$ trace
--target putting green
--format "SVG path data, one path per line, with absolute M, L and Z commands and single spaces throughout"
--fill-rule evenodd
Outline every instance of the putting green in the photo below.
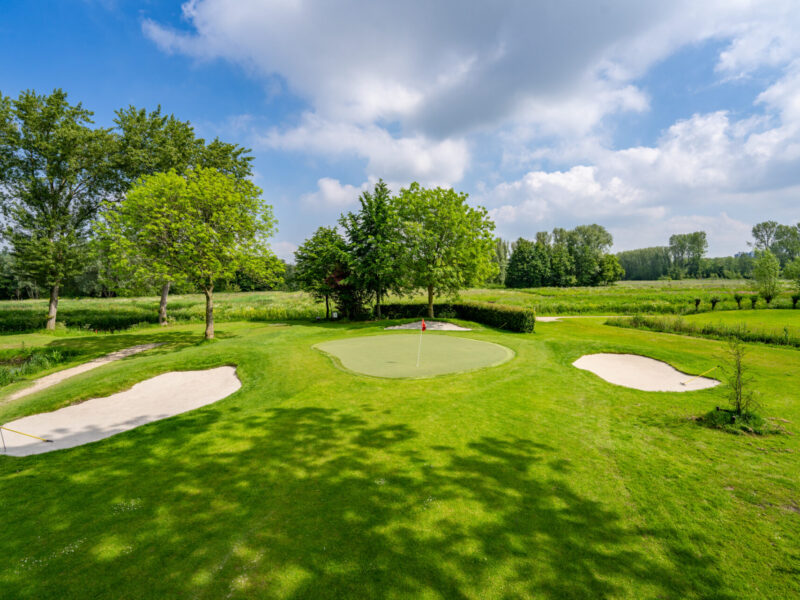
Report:
M 425 378 L 444 374 L 461 372 L 498 365 L 511 359 L 514 355 L 513 351 L 501 345 L 458 336 L 427 333 L 423 335 L 419 364 L 417 367 L 417 356 L 420 340 L 420 334 L 390 334 L 341 339 L 317 344 L 316 348 L 336 358 L 345 369 L 367 375 L 386 378 Z

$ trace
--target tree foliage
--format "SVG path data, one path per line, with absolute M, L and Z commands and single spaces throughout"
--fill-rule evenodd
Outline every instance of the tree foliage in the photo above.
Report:
M 324 299 L 326 307 L 326 318 L 330 318 L 330 297 L 335 295 L 344 277 L 349 271 L 349 258 L 346 241 L 333 227 L 321 227 L 295 251 L 295 277 L 301 288 L 319 299 Z
M 50 305 L 47 324 L 48 329 L 55 328 L 59 290 L 66 279 L 81 272 L 84 267 L 90 224 L 95 217 L 102 201 L 114 191 L 117 180 L 112 158 L 115 150 L 114 137 L 108 129 L 92 127 L 91 113 L 79 104 L 71 106 L 64 91 L 57 89 L 48 95 L 39 95 L 32 91 L 23 91 L 16 100 L 0 97 L 0 198 L 7 227 L 3 235 L 10 244 L 17 269 L 27 277 L 50 290 Z
M 467 204 L 467 195 L 443 188 L 426 189 L 413 182 L 409 187 L 401 190 L 398 198 L 399 212 L 402 223 L 404 256 L 403 266 L 411 286 L 426 289 L 428 296 L 429 317 L 433 317 L 433 302 L 435 297 L 445 294 L 453 294 L 462 289 L 483 281 L 494 274 L 496 267 L 491 258 L 494 253 L 494 225 L 484 207 L 473 208 Z
M 780 291 L 780 265 L 778 260 L 769 249 L 758 252 L 753 274 L 754 279 L 757 290 L 768 304 L 777 296 Z
M 261 280 L 275 280 L 282 270 L 282 264 L 273 254 L 266 241 L 274 232 L 276 223 L 270 206 L 261 199 L 261 190 L 249 181 L 208 168 L 199 168 L 181 176 L 173 171 L 144 177 L 132 188 L 121 202 L 110 207 L 103 222 L 98 225 L 122 251 L 117 254 L 119 259 L 136 269 L 147 269 L 163 280 L 186 280 L 206 294 L 206 338 L 213 338 L 213 291 L 216 280 L 232 278 L 241 270 Z
M 404 282 L 402 270 L 397 268 L 398 257 L 403 253 L 399 212 L 387 185 L 380 179 L 375 185 L 372 193 L 365 191 L 359 197 L 360 209 L 357 213 L 349 212 L 339 219 L 347 239 L 351 270 L 347 283 L 371 293 L 375 299 L 376 316 L 381 317 L 381 302 L 388 291 L 402 291 Z

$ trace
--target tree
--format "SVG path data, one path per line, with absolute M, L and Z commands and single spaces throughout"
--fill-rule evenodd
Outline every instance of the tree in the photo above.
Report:
M 295 271 L 295 277 L 302 289 L 309 292 L 318 299 L 325 299 L 326 319 L 330 319 L 330 297 L 336 292 L 339 282 L 337 275 L 343 274 L 347 269 L 349 258 L 345 239 L 332 227 L 319 227 L 316 232 L 299 247 L 295 253 L 296 266 Z
M 574 267 L 574 274 L 577 284 L 583 286 L 590 286 L 597 285 L 600 281 L 600 261 L 604 253 L 611 247 L 613 240 L 611 234 L 600 225 L 594 224 L 579 226 L 566 234 L 566 242 Z
M 784 270 L 784 276 L 791 280 L 797 292 L 800 293 L 800 256 L 785 266 Z
M 456 294 L 459 290 L 484 280 L 494 273 L 495 266 L 492 261 L 494 239 L 492 235 L 494 225 L 484 207 L 472 208 L 467 203 L 467 195 L 443 188 L 426 189 L 413 182 L 409 187 L 401 190 L 398 199 L 403 229 L 403 240 L 406 251 L 404 258 L 411 286 L 425 288 L 428 298 L 428 314 L 431 319 L 434 315 L 433 302 L 435 297 L 444 293 Z
M 737 415 L 750 415 L 756 408 L 756 402 L 754 394 L 747 389 L 750 382 L 744 360 L 746 353 L 746 345 L 738 338 L 732 335 L 728 341 L 726 356 L 726 364 L 721 365 L 723 374 L 726 381 L 727 392 L 733 411 Z
M 238 270 L 264 281 L 277 281 L 283 265 L 273 254 L 265 240 L 274 233 L 276 223 L 270 206 L 261 199 L 261 190 L 249 181 L 208 168 L 197 168 L 182 176 L 173 171 L 146 176 L 133 186 L 122 201 L 110 207 L 103 224 L 104 233 L 122 249 L 121 256 L 128 257 L 129 263 L 149 270 L 164 280 L 184 279 L 204 292 L 206 299 L 206 339 L 214 338 L 213 295 L 215 280 L 234 278 Z
M 492 280 L 493 283 L 505 284 L 510 254 L 510 246 L 508 242 L 498 237 L 495 239 L 494 248 L 494 253 L 492 259 L 497 268 L 497 274 Z
M 702 259 L 708 249 L 707 236 L 704 230 L 687 234 L 676 234 L 671 236 L 669 240 L 669 249 L 673 264 L 671 275 L 674 278 L 679 279 L 688 274 L 693 277 L 699 277 L 701 267 Z
M 608 285 L 624 278 L 625 276 L 625 272 L 616 255 L 606 254 L 600 259 L 600 279 L 603 284 Z
M 523 288 L 532 286 L 533 277 L 534 245 L 531 241 L 521 238 L 519 238 L 514 244 L 508 263 L 505 281 L 505 286 L 511 288 Z
M 752 229 L 751 232 L 755 242 L 751 244 L 757 250 L 771 250 L 772 248 L 779 225 L 776 221 L 767 221 L 756 224 Z
M 669 248 L 661 246 L 624 251 L 617 254 L 620 263 L 625 272 L 625 279 L 630 280 L 656 280 L 668 274 L 670 269 L 671 263 Z
M 242 180 L 252 176 L 252 157 L 249 150 L 233 144 L 228 144 L 216 139 L 207 145 L 202 138 L 197 138 L 191 124 L 177 119 L 174 115 L 162 115 L 160 106 L 150 112 L 130 106 L 116 111 L 115 123 L 118 134 L 118 149 L 115 166 L 120 176 L 119 194 L 123 195 L 139 178 L 156 173 L 174 171 L 179 175 L 184 175 L 189 169 L 199 167 L 213 168 Z M 139 275 L 145 277 L 145 281 L 131 282 L 127 287 L 159 286 L 161 291 L 159 310 L 159 324 L 167 325 L 167 300 L 172 281 L 155 279 L 147 269 L 137 269 Z M 116 261 L 120 269 L 125 261 Z M 106 244 L 108 251 L 113 252 L 114 248 Z M 132 275 L 129 268 L 128 277 Z
M 398 291 L 403 287 L 402 270 L 397 268 L 397 262 L 402 250 L 400 232 L 400 221 L 396 204 L 392 198 L 388 186 L 380 179 L 375 185 L 373 193 L 363 192 L 359 199 L 361 208 L 358 213 L 350 212 L 340 218 L 340 223 L 346 234 L 351 261 L 352 272 L 348 280 L 350 284 L 364 289 L 374 295 L 376 316 L 381 319 L 381 306 L 384 295 L 389 291 Z
M 758 252 L 753 274 L 756 286 L 759 293 L 765 300 L 769 306 L 771 300 L 777 296 L 780 290 L 780 265 L 778 260 L 770 250 L 764 250 Z
M 112 160 L 115 145 L 111 131 L 92 127 L 91 113 L 80 105 L 69 105 L 66 92 L 57 89 L 47 96 L 24 90 L 15 101 L 0 97 L 0 198 L 6 223 L 5 237 L 10 244 L 17 268 L 41 286 L 49 288 L 50 296 L 47 329 L 55 329 L 60 288 L 66 279 L 82 271 L 90 225 L 95 217 L 102 201 L 114 191 L 117 182 Z
M 800 224 L 792 226 L 790 225 L 778 225 L 775 234 L 775 239 L 770 249 L 776 256 L 779 260 L 782 266 L 787 264 L 796 258 L 800 256 Z

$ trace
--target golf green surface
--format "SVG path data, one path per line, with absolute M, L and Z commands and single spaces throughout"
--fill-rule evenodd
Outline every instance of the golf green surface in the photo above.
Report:
M 453 335 L 425 333 L 420 340 L 420 334 L 389 334 L 340 339 L 317 344 L 316 348 L 337 359 L 345 369 L 370 376 L 388 378 L 426 378 L 444 374 L 468 371 L 501 364 L 511 359 L 515 354 L 508 348 L 501 345 Z

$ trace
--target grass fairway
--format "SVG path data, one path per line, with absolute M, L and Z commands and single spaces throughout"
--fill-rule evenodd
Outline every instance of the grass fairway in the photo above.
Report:
M 314 347 L 334 357 L 346 370 L 376 377 L 395 378 L 427 378 L 443 374 L 463 372 L 498 365 L 511 359 L 514 353 L 505 346 L 445 333 L 411 334 L 384 334 L 342 339 L 320 343 Z
M 765 437 L 736 436 L 701 427 L 689 419 L 724 402 L 719 388 L 687 393 L 651 393 L 614 386 L 570 364 L 581 355 L 596 352 L 632 352 L 663 360 L 688 373 L 699 373 L 716 364 L 722 342 L 610 327 L 593 318 L 538 324 L 536 334 L 510 334 L 479 328 L 457 336 L 508 346 L 517 357 L 494 368 L 421 380 L 378 379 L 345 372 L 313 345 L 382 333 L 382 325 L 296 324 L 280 327 L 249 323 L 220 323 L 218 341 L 200 344 L 200 326 L 145 329 L 116 335 L 50 338 L 56 343 L 79 345 L 89 354 L 150 341 L 174 341 L 151 353 L 110 364 L 38 394 L 0 405 L 0 422 L 126 388 L 137 381 L 172 370 L 236 364 L 243 388 L 221 402 L 81 447 L 22 459 L 0 456 L 0 504 L 4 528 L 0 541 L 0 598 L 332 598 L 792 598 L 800 595 L 800 404 L 800 351 L 760 346 L 750 354 L 756 388 L 763 394 L 764 415 L 783 418 L 793 435 Z

